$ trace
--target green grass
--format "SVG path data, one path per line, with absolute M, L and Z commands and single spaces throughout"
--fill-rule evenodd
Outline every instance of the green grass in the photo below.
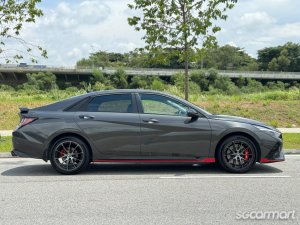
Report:
M 13 138 L 9 137 L 1 137 L 0 140 L 0 152 L 8 152 L 12 150 L 12 141 L 11 139 Z
M 285 133 L 287 134 L 283 134 L 284 145 L 284 149 L 298 149 L 300 152 L 300 133 Z M 8 152 L 12 150 L 12 148 L 11 137 L 1 137 L 0 142 L 0 152 Z
M 300 151 L 300 133 L 285 133 L 287 134 L 283 134 L 284 145 L 284 149 L 299 149 Z
M 294 90 L 292 91 L 271 91 L 259 93 L 232 95 L 217 94 L 213 95 L 208 93 L 196 93 L 190 94 L 190 101 L 212 113 L 217 114 L 225 114 L 237 116 L 246 117 L 264 122 L 275 127 L 300 127 L 300 90 Z M 0 130 L 9 130 L 14 129 L 19 122 L 19 107 L 22 106 L 33 108 L 76 95 L 84 93 L 84 91 L 70 92 L 62 90 L 53 90 L 48 92 L 40 91 L 27 92 L 23 91 L 0 91 Z M 165 91 L 178 96 L 183 97 L 183 92 L 179 90 L 176 86 L 168 86 Z

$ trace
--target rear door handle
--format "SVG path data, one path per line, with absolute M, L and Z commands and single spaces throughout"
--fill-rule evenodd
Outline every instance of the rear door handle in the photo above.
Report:
M 155 123 L 159 123 L 160 122 L 156 119 L 152 119 L 154 118 L 150 119 L 143 119 L 143 123 L 144 122 L 151 124 Z
M 79 118 L 82 119 L 88 120 L 89 119 L 94 119 L 94 116 L 86 115 L 79 115 Z

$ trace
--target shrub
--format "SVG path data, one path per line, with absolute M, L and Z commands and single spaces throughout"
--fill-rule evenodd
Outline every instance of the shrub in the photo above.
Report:
M 50 90 L 52 87 L 56 82 L 56 77 L 53 73 L 49 72 L 43 73 L 44 72 L 40 72 L 38 73 L 26 74 L 28 81 L 24 88 L 33 87 L 35 87 L 35 89 L 42 90 Z
M 113 75 L 109 76 L 110 79 L 113 86 L 120 89 L 124 89 L 128 87 L 127 76 L 125 70 L 121 69 L 117 69 L 117 70 Z
M 201 91 L 208 91 L 209 89 L 209 81 L 206 75 L 205 71 L 201 70 L 193 72 L 191 74 L 191 81 L 195 82 L 199 87 L 200 87 Z
M 78 92 L 78 88 L 73 86 L 74 87 L 69 87 L 65 89 L 66 92 L 71 93 Z
M 165 89 L 165 85 L 163 81 L 159 79 L 155 79 L 152 81 L 151 88 L 151 89 L 156 90 L 163 91 Z
M 103 83 L 99 82 L 96 82 L 93 86 L 93 90 L 96 91 L 104 90 L 108 89 L 112 89 L 113 88 L 109 88 L 112 86 L 107 86 Z
M 15 91 L 15 89 L 11 86 L 4 84 L 0 84 L 0 91 Z
M 130 87 L 133 88 L 139 88 L 144 89 L 148 88 L 148 80 L 145 78 L 147 77 L 135 76 L 131 79 Z
M 105 83 L 105 79 L 106 80 L 104 76 L 103 72 L 98 69 L 94 69 L 92 73 L 92 83 L 95 84 L 96 82 Z

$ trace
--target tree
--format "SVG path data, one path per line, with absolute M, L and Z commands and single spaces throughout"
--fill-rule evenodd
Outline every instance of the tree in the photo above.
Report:
M 22 59 L 25 54 L 29 55 L 32 62 L 37 62 L 36 58 L 38 54 L 47 59 L 47 51 L 40 46 L 30 43 L 24 40 L 20 35 L 24 24 L 31 23 L 35 23 L 37 17 L 41 17 L 43 14 L 41 9 L 37 8 L 37 4 L 42 0 L 0 0 L 0 22 L 1 30 L 0 35 L 1 39 L 0 46 L 0 57 L 8 63 L 12 61 L 18 62 L 18 60 Z M 13 47 L 6 44 L 10 43 L 13 42 Z M 16 48 L 16 43 L 20 45 L 20 47 Z
M 262 49 L 258 51 L 258 61 L 260 69 L 262 70 L 281 71 L 300 72 L 300 44 L 292 43 L 293 42 L 289 42 L 282 46 L 271 47 Z
M 207 51 L 206 56 L 204 60 L 204 67 L 209 68 L 214 68 L 220 70 L 257 70 L 258 66 L 257 65 L 256 60 L 249 55 L 242 49 L 241 48 L 228 45 L 223 46 L 215 48 Z
M 215 33 L 221 30 L 220 26 L 213 25 L 213 21 L 219 19 L 226 20 L 227 16 L 225 14 L 225 10 L 233 8 L 237 0 L 134 0 L 134 4 L 129 4 L 128 7 L 133 10 L 141 10 L 143 13 L 143 17 L 135 16 L 128 18 L 129 25 L 134 26 L 136 31 L 145 30 L 146 34 L 143 38 L 146 43 L 145 49 L 159 56 L 161 49 L 170 48 L 176 50 L 180 60 L 184 62 L 185 72 L 184 83 L 185 95 L 185 99 L 188 99 L 189 87 L 189 64 L 194 56 L 195 48 L 199 47 L 199 42 L 201 42 L 201 46 L 208 49 L 216 44 Z

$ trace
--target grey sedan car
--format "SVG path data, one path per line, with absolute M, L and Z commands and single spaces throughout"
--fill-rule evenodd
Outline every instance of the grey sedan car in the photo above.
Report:
M 180 98 L 161 92 L 149 90 L 110 90 L 89 93 L 67 99 L 48 105 L 32 109 L 20 108 L 21 121 L 13 133 L 13 155 L 36 158 L 51 162 L 54 169 L 63 174 L 75 174 L 87 167 L 90 162 L 139 163 L 218 163 L 221 167 L 230 172 L 242 173 L 250 170 L 257 162 L 264 163 L 283 161 L 284 157 L 282 150 L 282 135 L 278 130 L 263 123 L 245 118 L 221 115 L 214 115 Z

